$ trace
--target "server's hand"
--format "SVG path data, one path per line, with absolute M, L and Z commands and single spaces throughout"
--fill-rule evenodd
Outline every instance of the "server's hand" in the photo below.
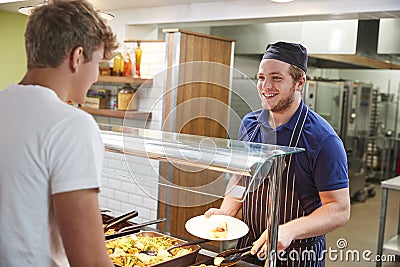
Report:
M 224 210 L 215 208 L 211 208 L 208 210 L 203 214 L 207 217 L 210 217 L 212 215 L 228 215 Z

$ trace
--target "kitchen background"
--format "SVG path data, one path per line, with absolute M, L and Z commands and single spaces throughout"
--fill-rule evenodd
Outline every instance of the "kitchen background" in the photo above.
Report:
M 235 40 L 232 77 L 231 112 L 242 116 L 250 110 L 259 108 L 255 77 L 260 59 L 267 43 L 282 40 L 301 42 L 307 46 L 310 54 L 308 80 L 343 80 L 357 81 L 367 84 L 372 84 L 371 89 L 376 89 L 378 93 L 377 103 L 380 112 L 376 122 L 379 129 L 376 145 L 381 149 L 379 156 L 383 157 L 387 151 L 386 137 L 399 138 L 398 122 L 400 81 L 400 1 L 396 0 L 338 0 L 299 0 L 291 3 L 279 4 L 260 0 L 238 1 L 177 1 L 127 1 L 121 0 L 110 3 L 106 1 L 92 1 L 96 7 L 111 13 L 116 17 L 108 23 L 116 32 L 122 48 L 126 46 L 131 53 L 137 46 L 137 42 L 124 42 L 128 40 L 142 40 L 141 47 L 143 51 L 141 77 L 152 79 L 152 83 L 138 88 L 136 96 L 138 100 L 138 111 L 151 113 L 151 119 L 128 119 L 94 115 L 99 123 L 140 127 L 158 130 L 162 128 L 163 95 L 165 86 L 166 52 L 165 34 L 162 30 L 168 28 L 178 28 L 201 33 L 219 36 Z M 158 216 L 158 188 L 159 162 L 150 160 L 107 152 L 104 166 L 100 199 L 101 206 L 112 210 L 114 215 L 134 209 L 138 209 L 140 216 L 134 221 L 139 222 L 154 219 Z M 24 73 L 26 62 L 23 39 L 26 16 L 15 12 L 18 6 L 29 5 L 22 2 L 18 4 L 0 4 L 0 59 L 0 89 L 4 88 L 10 83 L 18 82 Z M 395 175 L 395 170 L 381 171 L 370 167 L 371 179 L 377 182 Z M 93 89 L 106 88 L 115 94 L 122 85 L 108 82 L 99 82 L 93 85 Z M 236 138 L 239 120 L 231 120 L 227 129 L 232 139 Z M 360 157 L 366 169 L 367 148 L 365 144 L 364 154 Z M 320 99 L 319 105 L 330 105 L 332 99 Z M 36 4 L 41 1 L 25 1 L 30 4 Z M 395 161 L 397 157 L 392 156 L 391 160 Z M 367 179 L 368 173 L 361 178 Z

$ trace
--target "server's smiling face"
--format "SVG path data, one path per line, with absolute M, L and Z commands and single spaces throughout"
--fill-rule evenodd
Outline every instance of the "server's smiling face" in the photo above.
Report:
M 290 66 L 288 63 L 273 59 L 263 59 L 260 64 L 258 74 L 257 73 L 258 81 L 257 86 L 263 109 L 269 110 L 275 113 L 282 113 L 289 109 L 295 98 L 296 84 L 289 72 Z

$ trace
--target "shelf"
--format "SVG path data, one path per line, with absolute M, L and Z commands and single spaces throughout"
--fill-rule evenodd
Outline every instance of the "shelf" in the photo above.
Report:
M 151 112 L 133 111 L 124 111 L 108 109 L 96 109 L 85 107 L 81 107 L 79 108 L 93 115 L 110 117 L 119 118 L 133 119 L 140 120 L 146 120 L 151 119 L 152 115 L 152 113 Z
M 397 235 L 395 236 L 386 242 L 385 243 L 383 246 L 383 250 L 388 253 L 391 254 L 400 255 L 400 242 L 399 235 Z
M 153 81 L 151 80 L 153 79 L 146 79 L 130 77 L 116 76 L 108 76 L 100 75 L 98 78 L 98 82 L 107 82 L 114 83 L 127 84 L 125 83 L 136 85 L 146 84 L 147 85 L 151 85 Z
M 163 39 L 147 40 L 140 40 L 132 39 L 128 39 L 123 42 L 125 43 L 137 43 L 139 40 L 141 43 L 152 42 L 165 42 L 165 40 Z

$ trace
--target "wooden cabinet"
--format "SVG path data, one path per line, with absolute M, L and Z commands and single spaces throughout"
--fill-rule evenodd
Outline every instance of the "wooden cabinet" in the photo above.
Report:
M 175 29 L 171 30 L 163 30 L 166 34 L 167 54 L 167 65 L 165 98 L 163 108 L 163 131 L 222 138 L 227 138 L 229 104 L 230 94 L 231 72 L 233 53 L 233 40 Z M 158 216 L 168 218 L 163 229 L 176 236 L 193 239 L 186 231 L 184 227 L 186 221 L 190 218 L 202 214 L 210 207 L 219 207 L 222 200 L 196 205 L 196 195 L 184 190 L 175 190 L 170 187 L 159 185 L 159 201 Z M 195 172 L 174 166 L 168 163 L 162 163 L 160 169 L 160 176 L 175 186 L 192 188 L 204 186 L 221 180 L 221 172 L 205 170 Z M 176 205 L 174 202 L 171 198 L 176 199 Z

